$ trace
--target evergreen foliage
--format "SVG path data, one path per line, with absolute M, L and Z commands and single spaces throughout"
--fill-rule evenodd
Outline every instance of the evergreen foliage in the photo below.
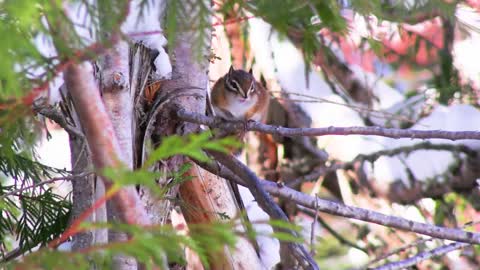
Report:
M 37 247 L 43 248 L 26 256 L 22 262 L 8 262 L 7 268 L 70 269 L 90 269 L 93 261 L 100 268 L 111 266 L 111 253 L 131 254 L 149 269 L 154 265 L 163 265 L 167 260 L 184 263 L 181 250 L 187 246 L 196 251 L 205 264 L 209 249 L 218 249 L 225 245 L 233 246 L 240 232 L 235 231 L 237 219 L 215 224 L 191 226 L 189 236 L 179 236 L 173 228 L 165 226 L 146 229 L 122 224 L 84 224 L 85 228 L 111 228 L 130 233 L 133 237 L 128 242 L 96 247 L 80 252 L 62 252 L 45 248 L 46 244 L 61 234 L 66 228 L 70 212 L 70 196 L 62 197 L 49 188 L 45 188 L 40 181 L 58 176 L 68 176 L 71 172 L 46 166 L 37 161 L 35 154 L 35 144 L 43 127 L 38 118 L 31 114 L 32 96 L 48 89 L 48 82 L 64 68 L 67 63 L 97 59 L 95 48 L 111 46 L 108 33 L 117 31 L 126 15 L 128 0 L 93 1 L 81 0 L 72 1 L 16 0 L 0 0 L 0 100 L 0 172 L 4 175 L 0 179 L 0 240 L 5 253 L 12 250 L 9 239 L 17 239 L 22 254 Z M 292 33 L 300 38 L 302 51 L 307 62 L 311 62 L 318 50 L 327 50 L 318 35 L 320 29 L 325 28 L 339 35 L 347 35 L 349 30 L 340 10 L 350 8 L 361 14 L 373 14 L 380 20 L 403 22 L 408 18 L 433 10 L 438 11 L 444 21 L 450 21 L 452 28 L 455 24 L 455 1 L 431 0 L 413 2 L 414 6 L 407 6 L 406 1 L 355 0 L 347 1 L 321 0 L 304 1 L 290 0 L 259 0 L 255 1 L 229 0 L 222 1 L 221 9 L 215 11 L 202 0 L 190 1 L 168 0 L 165 12 L 167 16 L 163 24 L 171 53 L 178 33 L 193 30 L 196 34 L 191 46 L 197 58 L 202 59 L 201 45 L 209 41 L 210 37 L 205 30 L 212 26 L 209 17 L 214 12 L 226 14 L 238 5 L 240 16 L 251 14 L 266 21 L 282 36 L 291 38 Z M 166 190 L 159 190 L 154 180 L 161 174 L 148 171 L 147 167 L 157 161 L 175 155 L 184 155 L 203 161 L 209 160 L 203 150 L 220 150 L 239 145 L 230 138 L 212 140 L 211 134 L 204 133 L 187 137 L 169 137 L 153 152 L 143 168 L 134 172 L 123 169 L 106 169 L 100 173 L 115 181 L 117 186 L 134 184 L 147 186 L 161 198 Z M 431 67 L 435 76 L 431 83 L 440 91 L 439 101 L 447 104 L 458 90 L 458 75 L 453 65 L 450 51 L 442 50 L 440 67 Z M 88 22 L 80 25 L 70 20 L 63 7 L 66 2 L 78 4 Z M 46 57 L 34 41 L 39 39 L 53 43 L 58 50 L 56 57 Z M 189 167 L 184 167 L 170 176 L 175 179 L 167 188 L 190 179 L 182 176 Z M 377 40 L 369 39 L 366 44 L 374 51 L 380 53 L 384 45 Z M 271 221 L 272 226 L 281 228 L 300 229 L 278 221 Z M 281 233 L 272 235 L 284 241 L 302 241 Z M 87 29 L 92 38 L 88 40 L 78 33 L 77 27 Z M 140 9 L 148 8 L 149 0 L 141 0 Z M 39 185 L 28 190 L 16 192 L 18 189 L 35 184 Z M 12 185 L 6 178 L 15 180 Z M 434 45 L 427 43 L 427 50 Z M 418 51 L 417 45 L 411 54 Z M 255 235 L 250 230 L 247 235 Z

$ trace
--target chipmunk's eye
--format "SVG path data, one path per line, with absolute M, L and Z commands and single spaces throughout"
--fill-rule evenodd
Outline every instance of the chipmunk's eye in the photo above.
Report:
M 234 80 L 227 77 L 227 79 L 225 81 L 226 85 L 226 89 L 232 92 L 238 93 L 240 88 L 239 84 Z

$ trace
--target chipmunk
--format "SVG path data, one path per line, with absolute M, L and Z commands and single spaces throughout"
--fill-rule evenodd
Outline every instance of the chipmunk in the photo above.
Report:
M 255 80 L 252 74 L 252 69 L 248 72 L 241 70 L 235 70 L 232 65 L 227 74 L 216 81 L 211 91 L 211 101 L 213 109 L 216 115 L 226 119 L 244 120 L 246 121 L 251 120 L 264 122 L 266 119 L 269 102 L 269 97 L 268 90 Z
M 245 130 L 236 134 L 237 137 L 241 142 L 244 138 L 247 122 L 251 120 L 265 122 L 267 117 L 268 108 L 270 99 L 268 90 L 255 80 L 252 74 L 252 69 L 248 72 L 241 70 L 235 70 L 232 65 L 227 74 L 216 81 L 211 91 L 211 103 L 214 114 L 227 120 L 239 120 L 244 121 L 245 126 Z M 240 210 L 246 210 L 239 189 L 238 185 L 234 183 L 230 183 L 235 198 Z M 241 149 L 229 149 L 232 154 L 237 157 L 240 153 Z M 258 245 L 254 240 L 254 245 L 258 251 Z M 244 217 L 248 220 L 248 216 Z

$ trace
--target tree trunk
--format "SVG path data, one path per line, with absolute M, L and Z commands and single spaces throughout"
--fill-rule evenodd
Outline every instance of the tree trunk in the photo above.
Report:
M 184 202 L 183 212 L 186 220 L 189 224 L 200 223 L 207 223 L 221 220 L 220 213 L 232 218 L 238 217 L 240 212 L 229 184 L 223 179 L 204 170 L 195 164 L 189 172 L 189 175 L 194 176 L 194 179 L 181 185 L 180 190 L 181 197 Z M 262 269 L 260 261 L 252 244 L 246 238 L 239 238 L 233 251 L 225 247 L 221 252 L 209 254 L 211 269 Z
M 209 43 L 200 48 L 194 47 L 196 34 L 193 30 L 177 34 L 175 47 L 172 80 L 162 82 L 154 85 L 161 86 L 156 96 L 161 102 L 149 104 L 146 95 L 145 90 L 151 77 L 151 51 L 140 45 L 135 45 L 129 49 L 128 44 L 122 41 L 117 42 L 98 62 L 99 70 L 99 84 L 104 105 L 113 126 L 114 135 L 118 140 L 118 157 L 123 164 L 131 169 L 140 167 L 148 156 L 148 145 L 157 146 L 163 137 L 171 135 L 184 135 L 199 131 L 199 125 L 178 121 L 171 117 L 171 109 L 180 107 L 194 112 L 205 113 L 208 66 L 208 58 L 195 59 L 194 54 L 200 50 L 199 55 L 208 55 Z M 197 178 L 181 187 L 182 197 L 187 205 L 197 202 L 203 208 L 193 212 L 185 212 L 187 223 L 219 221 L 218 214 L 202 217 L 199 213 L 206 213 L 224 212 L 233 218 L 239 215 L 233 194 L 227 182 L 195 166 L 189 173 Z M 258 257 L 252 245 L 246 239 L 240 239 L 234 252 L 226 247 L 220 254 L 210 254 L 209 261 L 213 269 L 262 269 Z M 172 206 L 170 198 L 177 196 L 178 188 L 172 188 L 167 194 L 167 199 L 160 199 L 153 196 L 147 189 L 140 187 L 140 196 L 151 222 L 155 224 L 165 224 L 168 220 Z M 94 179 L 90 179 L 87 185 L 83 183 L 74 187 L 74 207 L 79 214 L 94 203 L 93 202 L 104 195 L 103 185 L 94 186 Z M 92 166 L 90 151 L 77 146 L 78 142 L 72 140 L 72 162 L 82 157 L 78 170 L 84 170 Z M 168 160 L 160 162 L 150 169 L 166 172 L 177 171 L 187 160 L 179 155 Z M 138 269 L 135 259 L 117 255 L 114 259 L 116 269 Z M 123 213 L 118 211 L 114 205 L 108 202 L 108 222 L 120 221 L 119 217 L 124 217 Z M 83 240 L 79 242 L 84 247 L 90 246 L 103 237 L 96 239 L 93 234 L 88 232 L 84 235 L 77 235 Z M 109 231 L 108 242 L 126 240 L 126 235 Z M 165 186 L 169 179 L 165 177 L 157 180 L 160 187 Z M 134 187 L 125 187 L 130 192 L 135 192 Z M 208 38 L 211 30 L 205 30 Z M 189 25 L 178 28 L 186 30 Z M 99 211 L 100 219 L 103 211 Z M 91 221 L 106 221 L 93 219 Z
M 195 37 L 198 33 L 194 31 L 185 31 L 177 34 L 173 53 L 174 57 L 172 80 L 163 82 L 157 100 L 164 100 L 153 109 L 152 120 L 156 122 L 152 138 L 160 138 L 171 135 L 186 135 L 190 133 L 199 131 L 199 126 L 191 123 L 180 122 L 171 117 L 170 108 L 183 108 L 190 111 L 204 114 L 206 110 L 206 91 L 208 83 L 208 58 L 195 59 L 195 54 L 203 56 L 208 54 L 210 46 L 210 38 L 207 43 L 199 47 Z M 184 213 L 187 223 L 211 222 L 220 220 L 219 216 L 212 213 L 225 212 L 233 218 L 239 215 L 235 202 L 234 195 L 225 180 L 194 166 L 189 173 L 194 179 L 183 184 L 180 189 L 183 205 L 196 205 L 196 211 L 189 211 L 184 208 Z M 209 259 L 211 269 L 261 269 L 258 257 L 252 245 L 242 238 L 237 245 L 234 252 L 226 248 L 219 254 L 210 254 Z M 176 171 L 187 161 L 179 156 L 163 162 L 163 169 L 170 171 Z M 189 29 L 192 25 L 180 25 L 178 29 Z M 205 35 L 210 37 L 210 29 L 203 29 Z M 189 4 L 184 3 L 184 9 L 195 8 Z M 193 10 L 185 14 L 194 14 Z M 180 19 L 179 24 L 183 24 Z M 163 105 L 168 102 L 168 106 Z
M 116 137 L 119 143 L 121 156 L 119 157 L 124 165 L 129 169 L 133 169 L 133 97 L 129 81 L 129 46 L 127 42 L 123 41 L 119 41 L 118 43 L 99 59 L 98 63 L 100 70 L 100 88 L 105 106 L 113 125 Z M 137 269 L 135 258 L 119 255 L 114 256 L 114 268 L 118 270 L 133 270 Z M 109 222 L 121 222 L 119 211 L 111 201 L 107 201 L 107 214 Z M 109 230 L 108 235 L 109 242 L 127 241 L 128 237 L 125 233 Z

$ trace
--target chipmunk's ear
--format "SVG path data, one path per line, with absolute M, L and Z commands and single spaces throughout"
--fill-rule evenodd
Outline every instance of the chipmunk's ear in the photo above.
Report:
M 235 70 L 234 71 L 233 65 L 231 65 L 229 70 L 228 75 L 231 76 Z
M 266 88 L 267 87 L 267 83 L 264 76 L 263 75 L 262 73 L 260 76 L 260 82 L 262 86 Z
M 251 74 L 253 74 L 253 69 L 251 67 L 249 70 L 250 75 Z

